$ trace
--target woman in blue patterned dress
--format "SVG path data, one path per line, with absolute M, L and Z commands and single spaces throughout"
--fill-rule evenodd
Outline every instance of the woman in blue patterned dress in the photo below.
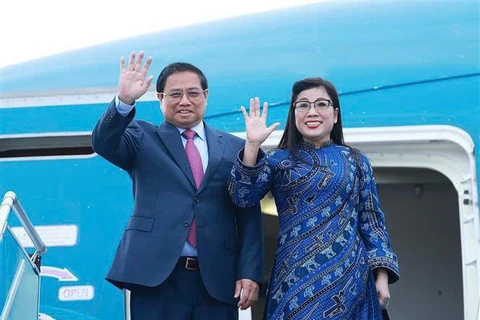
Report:
M 399 280 L 398 260 L 392 250 L 386 228 L 384 215 L 380 207 L 376 185 L 370 163 L 364 154 L 344 143 L 338 94 L 331 83 L 321 78 L 308 78 L 297 82 L 293 85 L 291 102 L 285 130 L 278 147 L 266 154 L 259 147 L 280 123 L 266 127 L 268 104 L 264 103 L 262 113 L 258 98 L 250 99 L 250 113 L 241 107 L 245 119 L 247 140 L 234 165 L 229 186 L 231 197 L 239 207 L 248 207 L 257 204 L 270 190 L 273 195 L 278 212 L 280 229 L 274 263 L 270 279 L 265 314 L 265 320 L 289 319 L 371 320 L 382 319 L 382 309 L 386 308 L 390 298 L 388 284 Z

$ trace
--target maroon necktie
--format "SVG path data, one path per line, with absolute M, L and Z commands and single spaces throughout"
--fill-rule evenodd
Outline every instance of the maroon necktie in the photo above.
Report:
M 189 162 L 190 166 L 197 188 L 199 187 L 203 178 L 203 167 L 201 157 L 199 152 L 197 148 L 194 143 L 194 139 L 196 132 L 187 128 L 182 134 L 187 140 L 185 148 L 186 152 Z M 195 215 L 190 226 L 189 232 L 187 237 L 187 241 L 196 249 L 196 221 Z

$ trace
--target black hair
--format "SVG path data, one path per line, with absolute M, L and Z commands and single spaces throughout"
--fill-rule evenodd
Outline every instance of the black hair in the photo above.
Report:
M 295 157 L 298 155 L 300 144 L 304 143 L 302 135 L 296 126 L 294 101 L 297 101 L 298 96 L 301 92 L 312 88 L 323 87 L 331 99 L 333 108 L 338 110 L 337 122 L 333 126 L 330 136 L 331 140 L 336 144 L 348 147 L 353 153 L 356 158 L 358 155 L 358 150 L 345 144 L 343 132 L 341 112 L 339 97 L 337 91 L 332 83 L 327 80 L 317 77 L 313 78 L 308 78 L 295 82 L 292 87 L 292 93 L 290 107 L 288 113 L 287 121 L 284 132 L 277 148 L 283 149 L 288 148 L 291 155 Z
M 181 62 L 176 62 L 168 65 L 161 71 L 157 79 L 156 86 L 156 90 L 159 94 L 164 90 L 167 78 L 171 75 L 177 72 L 182 72 L 189 71 L 195 73 L 199 76 L 200 83 L 203 90 L 208 89 L 208 83 L 207 79 L 201 70 L 195 66 L 189 63 Z

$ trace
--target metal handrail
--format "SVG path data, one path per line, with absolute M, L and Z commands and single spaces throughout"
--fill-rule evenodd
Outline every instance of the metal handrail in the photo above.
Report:
M 45 244 L 42 240 L 19 202 L 15 193 L 11 191 L 5 193 L 2 203 L 0 207 L 0 241 L 3 237 L 6 229 L 8 217 L 12 209 L 21 223 L 32 242 L 38 254 L 42 254 L 46 253 L 47 249 Z M 35 253 L 34 257 L 38 255 Z
M 5 320 L 9 319 L 9 315 L 16 296 L 18 289 L 20 285 L 20 282 L 25 270 L 25 260 L 21 260 L 18 266 L 11 286 L 6 300 L 2 311 L 0 315 L 0 320 Z

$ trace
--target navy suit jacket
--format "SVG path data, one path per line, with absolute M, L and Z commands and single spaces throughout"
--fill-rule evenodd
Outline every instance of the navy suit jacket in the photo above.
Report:
M 132 182 L 134 201 L 134 208 L 116 252 L 113 263 L 106 279 L 122 289 L 129 285 L 158 286 L 169 276 L 181 254 L 188 233 L 189 223 L 195 214 L 197 226 L 197 248 L 201 275 L 208 292 L 217 300 L 234 304 L 235 280 L 250 279 L 262 284 L 263 278 L 263 238 L 260 206 L 243 210 L 234 206 L 228 193 L 227 181 L 239 150 L 244 146 L 244 140 L 205 125 L 209 156 L 208 164 L 201 186 L 197 189 L 180 136 L 179 129 L 165 121 L 159 126 L 134 119 L 135 109 L 126 117 L 118 113 L 114 100 L 97 123 L 92 136 L 93 150 L 110 162 L 128 172 Z

